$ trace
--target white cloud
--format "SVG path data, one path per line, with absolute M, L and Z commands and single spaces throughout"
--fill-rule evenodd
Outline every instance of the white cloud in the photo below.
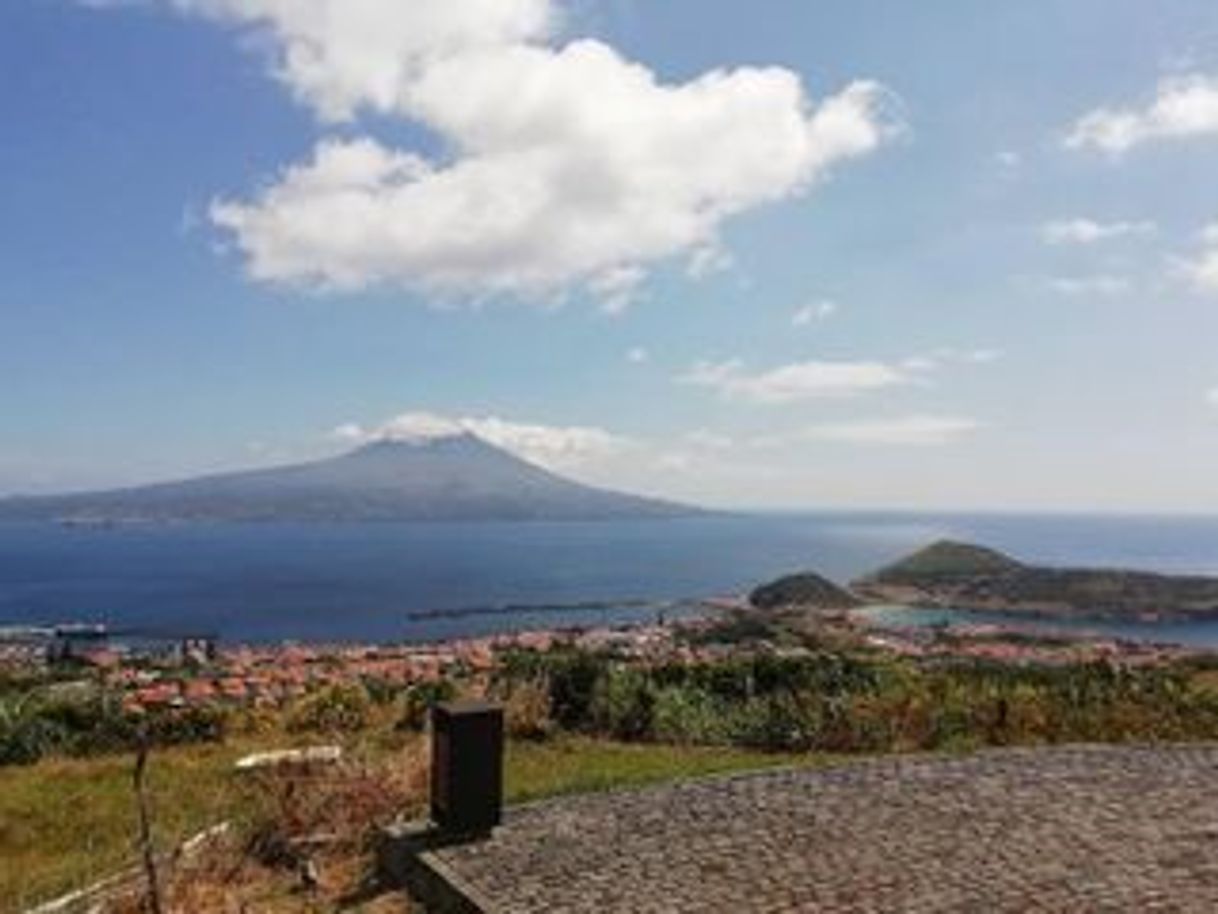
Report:
M 978 365 L 993 362 L 1003 355 L 998 349 L 960 349 L 944 347 L 926 354 L 909 357 L 894 363 L 871 360 L 839 361 L 813 360 L 782 365 L 759 373 L 748 373 L 742 360 L 737 358 L 699 362 L 675 379 L 681 383 L 709 388 L 729 399 L 764 404 L 778 404 L 825 398 L 848 397 L 896 386 L 927 383 L 927 375 L 953 365 Z
M 901 367 L 912 372 L 928 372 L 937 370 L 947 365 L 976 365 L 992 363 L 1002 357 L 1002 351 L 991 348 L 962 349 L 947 347 L 943 347 L 922 355 L 912 356 L 901 361 Z
M 1197 74 L 1166 77 L 1159 82 L 1154 100 L 1143 108 L 1100 108 L 1087 113 L 1075 123 L 1065 139 L 1066 148 L 1081 149 L 1091 147 L 1115 155 L 1147 141 L 1218 134 L 1218 78 Z
M 720 362 L 701 362 L 677 379 L 683 383 L 710 388 L 728 398 L 763 404 L 780 404 L 820 398 L 851 396 L 909 383 L 913 378 L 902 368 L 876 361 L 809 361 L 784 365 L 756 374 L 747 374 L 739 358 Z
M 1123 221 L 1100 223 L 1084 217 L 1046 222 L 1041 227 L 1041 236 L 1045 243 L 1053 245 L 1079 244 L 1085 245 L 1126 236 L 1153 234 L 1157 229 L 1155 223 L 1148 221 L 1131 222 Z
M 820 300 L 805 305 L 796 310 L 791 319 L 791 324 L 796 327 L 805 326 L 827 319 L 837 312 L 839 307 L 836 302 L 828 300 Z
M 1208 293 L 1218 292 L 1218 247 L 1214 247 L 1204 251 L 1201 255 L 1185 264 L 1186 273 L 1198 290 Z
M 619 315 L 625 312 L 638 296 L 640 287 L 646 278 L 645 270 L 637 266 L 627 265 L 610 268 L 592 278 L 588 283 L 589 290 L 601 300 L 601 310 L 610 315 Z
M 734 264 L 734 260 L 731 254 L 717 241 L 695 248 L 690 255 L 686 273 L 692 278 L 699 279 L 731 269 Z
M 232 237 L 254 279 L 346 291 L 387 283 L 460 298 L 502 295 L 550 298 L 577 286 L 600 296 L 615 313 L 628 305 L 650 265 L 672 256 L 688 256 L 691 272 L 701 275 L 729 262 L 718 237 L 723 221 L 748 209 L 800 195 L 838 163 L 871 152 L 898 128 L 884 110 L 888 94 L 876 82 L 858 81 L 815 103 L 795 72 L 775 66 L 714 70 L 683 83 L 664 83 L 652 71 L 598 40 L 557 41 L 558 0 L 174 0 L 176 7 L 251 31 L 271 50 L 273 75 L 325 122 L 348 121 L 367 111 L 424 125 L 439 137 L 452 158 L 440 161 L 363 136 L 322 139 L 309 159 L 289 167 L 252 198 L 218 200 L 210 210 L 215 223 Z
M 969 418 L 928 415 L 910 415 L 889 419 L 865 420 L 822 424 L 806 428 L 802 435 L 804 439 L 856 444 L 931 446 L 948 444 L 981 428 L 981 424 Z
M 330 436 L 337 440 L 347 442 L 363 442 L 369 440 L 369 434 L 362 426 L 357 423 L 343 423 L 331 430 Z
M 629 349 L 626 354 L 626 360 L 633 364 L 641 364 L 649 361 L 649 352 L 643 347 L 636 346 Z
M 631 446 L 630 440 L 597 427 L 579 426 L 555 426 L 519 423 L 496 417 L 450 417 L 428 412 L 407 412 L 392 418 L 374 427 L 366 428 L 356 423 L 346 423 L 333 430 L 332 437 L 351 443 L 363 443 L 382 440 L 422 442 L 469 432 L 488 442 L 541 465 L 553 468 L 569 468 L 587 461 L 601 458 Z
M 1182 258 L 1177 261 L 1179 272 L 1199 291 L 1205 293 L 1218 293 L 1218 223 L 1207 226 L 1200 233 L 1201 249 L 1193 258 Z
M 1065 277 L 1054 277 L 1049 280 L 1049 287 L 1061 294 L 1071 296 L 1116 296 L 1130 292 L 1131 284 L 1127 278 L 1111 275 L 1099 274 L 1099 275 Z
M 1206 393 L 1206 399 L 1212 406 L 1218 407 L 1218 386 L 1215 386 Z
M 295 0 L 169 0 L 177 9 L 255 31 L 269 55 L 272 72 L 298 100 L 312 108 L 326 122 L 351 121 L 363 109 L 383 114 L 411 114 L 411 90 L 437 60 L 547 38 L 559 24 L 553 0 Z

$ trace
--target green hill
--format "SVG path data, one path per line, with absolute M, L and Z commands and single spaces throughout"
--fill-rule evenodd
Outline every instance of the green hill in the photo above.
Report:
M 984 547 L 951 540 L 940 540 L 870 575 L 868 579 L 880 582 L 894 583 L 971 578 L 980 575 L 1004 575 L 1022 571 L 1026 566 L 998 551 Z
M 1027 565 L 989 548 L 946 540 L 937 542 L 852 583 L 854 592 L 869 600 L 908 605 L 1024 612 L 1048 617 L 1119 618 L 1218 618 L 1218 578 L 1161 574 L 1114 569 L 1062 568 Z
M 788 607 L 823 609 L 845 609 L 860 605 L 860 601 L 847 591 L 820 575 L 810 572 L 803 572 L 782 577 L 754 589 L 749 596 L 749 603 L 757 609 L 774 609 Z

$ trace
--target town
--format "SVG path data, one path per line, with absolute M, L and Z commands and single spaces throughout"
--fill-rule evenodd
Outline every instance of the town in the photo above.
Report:
M 0 630 L 0 669 L 15 672 L 76 671 L 93 677 L 103 689 L 121 695 L 123 711 L 135 714 L 192 707 L 281 707 L 326 686 L 357 685 L 396 689 L 448 679 L 477 681 L 493 672 L 501 655 L 521 651 L 545 653 L 558 648 L 612 655 L 624 661 L 647 665 L 711 663 L 755 652 L 787 657 L 807 656 L 813 650 L 805 644 L 784 643 L 765 630 L 741 634 L 739 628 L 766 616 L 750 609 L 744 599 L 722 598 L 706 602 L 710 614 L 704 618 L 630 625 L 540 629 L 429 643 L 224 645 L 211 638 L 191 637 L 129 643 L 110 637 L 104 624 L 85 624 Z M 1037 666 L 1105 662 L 1129 667 L 1161 665 L 1211 653 L 1200 649 L 1067 632 L 1041 627 L 959 624 L 938 628 L 903 627 L 866 621 L 848 611 L 819 613 L 812 624 L 817 637 L 841 647 L 926 661 L 950 659 Z M 800 618 L 799 627 L 807 635 L 808 618 Z M 779 614 L 772 621 L 791 623 Z

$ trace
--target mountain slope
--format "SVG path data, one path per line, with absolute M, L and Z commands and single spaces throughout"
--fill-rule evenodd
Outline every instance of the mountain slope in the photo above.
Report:
M 697 513 L 695 509 L 667 502 L 609 491 L 573 482 L 525 461 L 469 433 L 414 442 L 378 441 L 339 457 L 283 467 L 215 475 L 176 482 L 100 492 L 0 500 L 0 519 L 95 521 L 270 520 L 296 521 L 419 520 L 588 520 L 672 517 Z

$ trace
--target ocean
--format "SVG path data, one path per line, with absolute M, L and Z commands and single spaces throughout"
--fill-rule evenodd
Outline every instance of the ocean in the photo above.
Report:
M 737 594 L 779 574 L 810 568 L 843 582 L 943 536 L 977 542 L 1034 562 L 1218 574 L 1218 518 L 1124 516 L 868 513 L 727 515 L 658 521 L 579 523 L 402 523 L 129 525 L 106 528 L 0 523 L 0 625 L 102 621 L 114 629 L 171 635 L 214 635 L 228 642 L 331 641 L 422 641 L 536 627 L 642 621 L 656 617 L 658 602 Z M 1218 622 L 1150 627 L 1143 636 L 1218 646 Z

